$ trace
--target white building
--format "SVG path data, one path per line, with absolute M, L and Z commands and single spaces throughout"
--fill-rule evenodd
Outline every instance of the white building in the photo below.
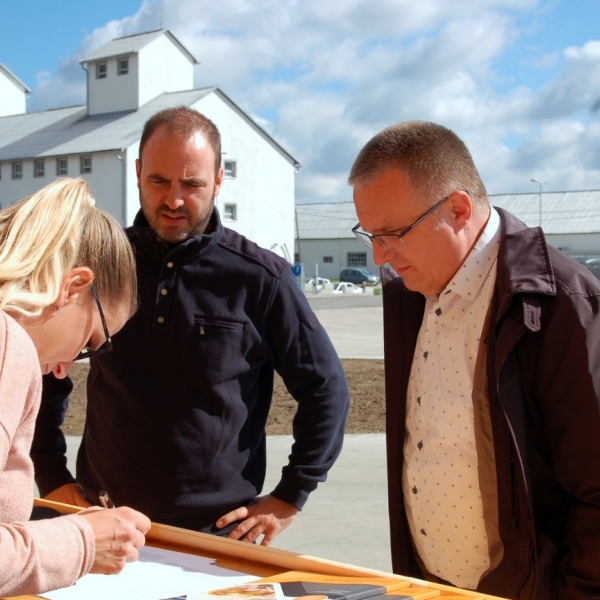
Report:
M 490 195 L 490 204 L 504 208 L 532 227 L 541 225 L 549 243 L 571 255 L 600 255 L 600 190 L 513 194 Z M 347 267 L 365 267 L 377 275 L 378 267 L 373 263 L 371 251 L 358 242 L 351 232 L 352 227 L 358 222 L 353 202 L 337 203 L 300 204 L 296 206 L 297 227 L 296 260 L 304 264 L 305 277 L 312 277 L 317 267 L 319 276 L 327 278 L 338 278 L 341 270 Z
M 113 40 L 86 57 L 82 62 L 87 74 L 88 105 L 63 108 L 25 114 L 25 95 L 30 91 L 5 68 L 0 66 L 0 203 L 5 206 L 32 193 L 58 176 L 82 176 L 91 183 L 99 206 L 127 225 L 131 224 L 139 208 L 135 166 L 143 124 L 148 118 L 161 109 L 181 105 L 193 107 L 216 123 L 222 135 L 223 164 L 227 175 L 216 202 L 225 225 L 245 235 L 260 245 L 271 249 L 291 261 L 294 247 L 294 179 L 300 164 L 266 132 L 217 87 L 193 89 L 193 71 L 196 60 L 168 30 L 159 30 Z
M 26 105 L 26 95 L 32 92 L 6 67 L 0 63 L 0 117 L 24 113 Z

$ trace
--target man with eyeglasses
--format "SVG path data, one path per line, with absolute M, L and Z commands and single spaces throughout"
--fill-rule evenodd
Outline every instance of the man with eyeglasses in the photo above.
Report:
M 352 232 L 373 251 L 373 260 L 382 267 L 387 424 L 388 492 L 393 571 L 508 598 L 529 599 L 569 599 L 600 598 L 600 284 L 578 263 L 546 243 L 541 228 L 529 228 L 505 210 L 491 207 L 483 184 L 466 146 L 452 131 L 433 123 L 410 121 L 391 126 L 373 137 L 360 152 L 349 175 L 359 222 Z
M 60 429 L 73 383 L 46 376 L 42 406 L 37 422 L 32 452 L 39 491 L 47 498 L 83 506 L 98 502 L 99 491 L 105 490 L 115 504 L 139 507 L 152 521 L 267 545 L 290 524 L 336 460 L 341 450 L 350 397 L 341 363 L 329 339 L 297 284 L 287 261 L 222 225 L 215 201 L 223 181 L 220 134 L 214 123 L 190 107 L 178 107 L 161 111 L 146 121 L 136 162 L 141 209 L 127 233 L 135 249 L 138 278 L 139 310 L 114 339 L 85 354 L 91 359 L 87 390 L 86 424 L 77 458 L 77 480 L 66 468 L 64 435 Z M 294 442 L 275 488 L 262 493 L 266 472 L 266 424 L 272 399 L 275 370 L 298 403 L 293 422 Z

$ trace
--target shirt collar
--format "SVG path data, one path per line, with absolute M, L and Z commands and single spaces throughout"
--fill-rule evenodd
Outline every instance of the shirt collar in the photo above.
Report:
M 478 293 L 495 263 L 497 258 L 500 239 L 500 219 L 496 210 L 491 206 L 490 216 L 487 223 L 471 251 L 459 269 L 440 296 L 441 298 L 450 291 L 452 291 L 470 301 L 476 298 Z

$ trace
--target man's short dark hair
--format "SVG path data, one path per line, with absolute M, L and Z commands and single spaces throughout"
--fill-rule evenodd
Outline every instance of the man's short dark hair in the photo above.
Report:
M 139 147 L 139 160 L 142 161 L 143 150 L 148 140 L 157 129 L 164 126 L 169 134 L 188 138 L 199 132 L 209 143 L 215 154 L 215 175 L 221 167 L 221 137 L 216 125 L 209 119 L 194 109 L 186 106 L 178 106 L 160 111 L 154 115 L 145 123 Z
M 422 192 L 426 204 L 455 190 L 464 190 L 468 192 L 476 206 L 488 205 L 487 194 L 468 148 L 457 135 L 447 128 L 437 124 L 423 121 L 405 121 L 389 127 L 374 136 L 361 150 L 352 167 L 349 178 L 349 183 L 354 186 L 365 184 L 379 176 L 381 172 L 389 168 L 396 168 L 404 173 L 415 190 Z

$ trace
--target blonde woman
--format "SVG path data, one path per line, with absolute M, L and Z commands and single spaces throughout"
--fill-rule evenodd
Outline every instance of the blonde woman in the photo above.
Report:
M 42 374 L 52 372 L 58 377 L 65 377 L 75 360 L 111 350 L 111 336 L 119 330 L 136 309 L 136 279 L 134 261 L 130 245 L 119 224 L 108 215 L 97 209 L 88 184 L 80 179 L 60 179 L 33 195 L 0 212 L 0 596 L 43 593 L 49 590 L 70 585 L 88 572 L 109 574 L 119 572 L 126 563 L 136 559 L 151 523 L 143 514 L 125 507 L 109 510 L 92 508 L 78 514 L 38 521 L 28 521 L 32 506 L 33 472 L 29 451 L 40 401 Z

